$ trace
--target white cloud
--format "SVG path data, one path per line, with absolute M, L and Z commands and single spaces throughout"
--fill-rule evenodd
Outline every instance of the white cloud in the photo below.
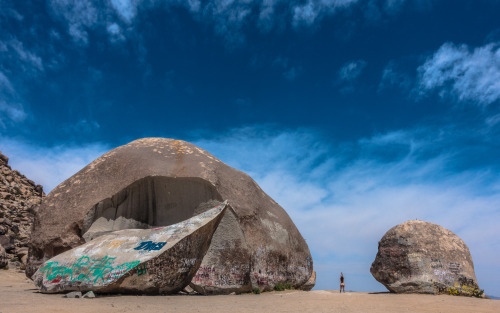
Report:
M 349 62 L 342 66 L 338 72 L 338 79 L 342 81 L 352 81 L 356 79 L 361 73 L 363 71 L 367 64 L 367 62 L 363 60 L 355 60 L 357 61 L 353 61 Z
M 27 115 L 21 102 L 19 96 L 13 87 L 10 81 L 4 73 L 0 72 L 0 126 L 5 128 L 7 121 L 20 122 L 26 119 Z
M 124 21 L 130 23 L 136 15 L 137 13 L 137 6 L 139 1 L 135 0 L 110 0 L 112 6 L 117 12 Z
M 295 66 L 290 64 L 290 60 L 287 58 L 278 57 L 272 63 L 273 67 L 277 68 L 283 71 L 282 74 L 285 79 L 291 82 L 295 80 L 300 74 L 302 70 L 302 66 Z
M 68 130 L 72 132 L 79 133 L 89 134 L 94 132 L 97 131 L 100 127 L 99 123 L 97 121 L 86 119 L 82 119 L 68 127 Z
M 88 45 L 88 31 L 99 28 L 106 29 L 114 23 L 120 22 L 128 24 L 127 30 L 134 30 L 133 23 L 141 11 L 154 10 L 168 10 L 173 7 L 184 7 L 199 21 L 211 25 L 217 34 L 224 37 L 229 46 L 245 43 L 246 27 L 253 26 L 263 32 L 267 32 L 274 28 L 284 30 L 289 25 L 296 28 L 317 26 L 324 18 L 333 16 L 341 9 L 358 6 L 365 11 L 397 11 L 406 0 L 388 0 L 383 2 L 352 0 L 309 0 L 305 1 L 297 0 L 245 0 L 241 1 L 231 0 L 190 0 L 186 1 L 176 0 L 161 1 L 155 0 L 109 0 L 105 1 L 91 0 L 50 0 L 50 7 L 55 16 L 65 21 L 68 27 L 68 32 L 78 45 Z M 427 0 L 419 0 L 415 3 L 422 3 Z
M 458 234 L 468 245 L 472 252 L 480 285 L 490 294 L 500 294 L 498 283 L 489 278 L 488 272 L 497 273 L 500 266 L 500 252 L 497 248 L 500 243 L 500 232 L 496 221 L 500 219 L 500 181 L 492 171 L 485 169 L 454 171 L 450 169 L 455 161 L 456 151 L 443 154 L 435 147 L 457 139 L 457 134 L 451 132 L 437 136 L 428 130 L 401 130 L 378 135 L 345 145 L 323 142 L 320 135 L 304 130 L 277 132 L 263 128 L 244 128 L 212 140 L 199 140 L 194 142 L 229 164 L 250 174 L 266 192 L 285 208 L 309 244 L 318 274 L 317 288 L 322 289 L 338 288 L 331 281 L 341 270 L 351 276 L 349 289 L 358 290 L 384 290 L 383 286 L 377 283 L 368 271 L 377 251 L 377 244 L 385 232 L 395 225 L 410 219 L 420 219 L 440 224 Z M 396 147 L 406 152 L 387 159 L 376 157 L 381 154 Z
M 113 23 L 107 26 L 107 31 L 109 35 L 111 40 L 115 42 L 116 41 L 121 41 L 125 40 L 125 36 L 122 34 L 122 30 L 120 26 L 116 23 Z
M 7 43 L 17 54 L 18 58 L 22 61 L 27 63 L 31 66 L 35 68 L 39 71 L 43 71 L 44 69 L 42 59 L 37 55 L 28 50 L 24 47 L 23 43 L 16 39 L 13 39 Z
M 393 87 L 401 89 L 404 91 L 408 91 L 411 87 L 412 83 L 412 80 L 408 74 L 402 71 L 399 71 L 395 62 L 392 61 L 387 64 L 382 73 L 382 77 L 378 89 L 379 92 L 387 88 Z
M 22 72 L 26 76 L 36 76 L 45 71 L 44 66 L 43 59 L 34 51 L 27 48 L 24 43 L 19 40 L 15 37 L 13 37 L 7 40 L 0 41 L 0 52 L 2 52 L 0 60 L 3 64 L 9 64 L 8 68 L 15 68 L 15 71 Z
M 421 94 L 425 94 L 431 91 L 437 90 L 441 96 L 447 96 L 451 95 L 458 98 L 461 101 L 471 101 L 483 106 L 488 105 L 500 99 L 500 43 L 492 43 L 472 49 L 466 45 L 457 45 L 450 43 L 445 43 L 423 64 L 418 68 L 419 76 L 419 83 L 418 87 Z
M 293 25 L 296 26 L 306 25 L 309 26 L 321 19 L 325 16 L 332 15 L 337 9 L 347 7 L 358 2 L 358 0 L 309 0 L 303 4 L 294 4 L 292 8 L 293 16 Z
M 88 35 L 87 30 L 96 26 L 99 22 L 99 9 L 95 1 L 89 0 L 50 0 L 50 6 L 55 16 L 64 19 L 68 24 L 68 32 L 72 37 L 75 42 L 81 45 L 85 45 L 88 44 Z
M 61 145 L 50 147 L 41 146 L 25 142 L 21 142 L 10 138 L 0 137 L 0 145 L 3 154 L 9 157 L 9 164 L 13 169 L 17 169 L 28 178 L 43 186 L 46 194 L 66 179 L 70 177 L 89 163 L 109 150 L 109 146 L 99 143 L 95 143 L 84 145 Z

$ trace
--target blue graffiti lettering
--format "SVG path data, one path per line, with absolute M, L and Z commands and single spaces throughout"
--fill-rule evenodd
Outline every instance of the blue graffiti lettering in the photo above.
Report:
M 167 242 L 157 242 L 157 243 L 150 241 L 144 241 L 139 244 L 139 246 L 135 247 L 134 250 L 145 250 L 149 251 L 154 250 L 159 250 L 165 246 Z

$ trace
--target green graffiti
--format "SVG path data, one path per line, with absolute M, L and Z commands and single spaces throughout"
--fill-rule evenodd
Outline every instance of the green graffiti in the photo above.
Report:
M 147 271 L 146 264 L 142 264 L 142 265 L 137 267 L 137 276 L 142 276 L 140 275 L 146 274 Z
M 140 261 L 127 262 L 116 266 L 111 262 L 116 258 L 107 256 L 99 259 L 91 259 L 87 256 L 82 256 L 74 263 L 69 266 L 59 266 L 59 262 L 48 262 L 39 270 L 46 279 L 52 283 L 57 283 L 63 280 L 66 281 L 70 281 L 87 282 L 92 284 L 105 283 L 110 282 L 117 279 L 138 265 Z

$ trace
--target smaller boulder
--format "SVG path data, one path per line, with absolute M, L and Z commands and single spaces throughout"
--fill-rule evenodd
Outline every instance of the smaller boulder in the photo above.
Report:
M 468 248 L 462 239 L 444 227 L 424 221 L 412 220 L 398 225 L 390 229 L 379 242 L 378 252 L 370 270 L 375 279 L 381 283 L 390 291 L 396 293 L 411 293 L 448 294 L 470 296 L 481 296 L 482 292 L 479 288 L 475 274 L 472 258 Z

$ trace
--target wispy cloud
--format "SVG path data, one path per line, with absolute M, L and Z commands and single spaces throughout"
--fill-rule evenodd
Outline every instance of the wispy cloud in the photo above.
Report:
M 23 121 L 27 116 L 19 96 L 13 87 L 9 79 L 5 75 L 4 73 L 0 72 L 0 126 L 5 129 L 7 121 L 18 122 Z
M 351 0 L 309 0 L 305 1 L 295 0 L 290 1 L 282 0 L 250 0 L 242 1 L 228 0 L 224 1 L 214 0 L 202 1 L 196 0 L 182 1 L 176 0 L 166 1 L 144 0 L 110 0 L 106 1 L 88 0 L 50 0 L 50 7 L 54 15 L 67 23 L 68 31 L 76 44 L 83 45 L 88 45 L 89 31 L 98 28 L 106 29 L 113 24 L 119 25 L 124 24 L 133 29 L 136 18 L 143 12 L 149 10 L 168 10 L 174 7 L 179 8 L 185 8 L 197 20 L 212 26 L 215 32 L 224 38 L 230 46 L 245 42 L 246 32 L 245 28 L 250 26 L 263 32 L 267 32 L 274 28 L 283 30 L 290 26 L 296 29 L 307 27 L 315 27 L 325 18 L 333 16 L 340 10 L 357 6 L 363 10 L 369 7 L 378 11 L 396 11 L 407 1 L 401 0 L 389 0 L 382 2 Z
M 500 99 L 500 43 L 490 43 L 480 47 L 472 48 L 466 45 L 456 45 L 452 43 L 445 43 L 423 64 L 418 68 L 419 76 L 419 82 L 418 89 L 421 95 L 437 90 L 441 97 L 450 96 L 456 97 L 460 101 L 470 101 L 478 105 L 485 106 L 490 104 Z
M 125 22 L 130 23 L 137 13 L 137 9 L 138 3 L 141 1 L 137 0 L 110 0 L 112 7 L 116 10 L 119 15 Z
M 55 16 L 62 19 L 68 23 L 68 32 L 76 43 L 82 45 L 88 45 L 88 30 L 94 27 L 100 21 L 99 12 L 100 10 L 97 4 L 97 1 L 87 0 L 50 0 L 50 6 Z
M 378 91 L 380 92 L 388 88 L 397 88 L 401 90 L 406 92 L 410 90 L 412 86 L 413 81 L 409 74 L 399 70 L 397 65 L 395 61 L 390 61 L 383 70 L 381 80 L 379 84 Z
M 367 65 L 367 61 L 361 60 L 352 61 L 348 62 L 341 67 L 337 73 L 337 77 L 334 83 L 340 86 L 340 92 L 345 94 L 353 92 L 355 89 L 356 80 L 361 74 L 364 69 Z
M 292 65 L 290 59 L 281 57 L 277 57 L 273 62 L 272 65 L 276 68 L 282 70 L 282 74 L 285 79 L 291 82 L 295 80 L 300 74 L 302 70 L 302 67 L 297 65 Z
M 368 271 L 377 251 L 377 242 L 392 226 L 410 219 L 419 219 L 437 223 L 457 233 L 470 246 L 481 286 L 493 294 L 500 294 L 500 290 L 489 277 L 493 273 L 498 273 L 500 254 L 491 254 L 500 243 L 500 234 L 495 222 L 500 216 L 500 197 L 498 193 L 500 181 L 489 168 L 473 168 L 454 171 L 454 163 L 459 162 L 462 150 L 453 148 L 457 135 L 451 127 L 448 132 L 435 135 L 438 130 L 428 129 L 401 130 L 382 134 L 349 143 L 326 143 L 319 134 L 306 130 L 276 132 L 267 128 L 245 128 L 212 140 L 199 140 L 195 142 L 229 164 L 250 174 L 264 190 L 286 209 L 306 239 L 312 251 L 318 273 L 317 289 L 335 289 L 330 280 L 341 271 L 350 275 L 350 287 L 354 290 L 384 290 L 372 277 Z M 448 153 L 436 148 L 444 144 Z
M 354 61 L 348 62 L 339 69 L 338 74 L 338 80 L 346 82 L 351 81 L 356 79 L 361 73 L 366 66 L 367 62 L 363 60 L 358 60 Z
M 0 145 L 2 153 L 9 157 L 9 163 L 13 169 L 17 169 L 23 174 L 37 183 L 44 186 L 44 191 L 48 192 L 98 157 L 106 152 L 111 148 L 108 145 L 97 143 L 83 145 L 69 144 L 48 147 L 26 142 L 20 141 L 10 138 L 0 137 Z
M 323 0 L 321 1 L 309 0 L 304 3 L 295 3 L 292 8 L 293 16 L 293 25 L 298 26 L 305 25 L 309 26 L 326 16 L 331 15 L 338 9 L 347 7 L 358 2 L 358 0 Z
M 121 27 L 116 23 L 112 23 L 107 26 L 107 31 L 109 35 L 110 40 L 113 42 L 120 42 L 125 40 L 125 36 L 123 35 Z
M 193 143 L 207 150 L 226 163 L 251 175 L 267 193 L 285 208 L 305 238 L 312 252 L 318 274 L 317 289 L 336 289 L 331 280 L 342 270 L 349 278 L 349 290 L 384 290 L 372 277 L 368 271 L 377 251 L 377 242 L 392 226 L 410 219 L 418 219 L 437 223 L 453 231 L 465 241 L 471 250 L 480 286 L 490 294 L 500 294 L 500 289 L 492 277 L 500 276 L 500 231 L 496 222 L 500 219 L 500 180 L 490 166 L 474 167 L 456 170 L 454 163 L 460 162 L 461 149 L 457 150 L 455 144 L 463 134 L 455 132 L 453 127 L 445 131 L 432 128 L 406 129 L 384 133 L 353 142 L 341 143 L 324 139 L 321 134 L 307 129 L 281 130 L 267 126 L 256 126 L 237 129 L 214 137 L 194 140 Z M 71 145 L 43 147 L 2 137 L 0 143 L 3 152 L 10 157 L 12 166 L 42 185 L 48 191 L 112 147 L 103 144 Z

